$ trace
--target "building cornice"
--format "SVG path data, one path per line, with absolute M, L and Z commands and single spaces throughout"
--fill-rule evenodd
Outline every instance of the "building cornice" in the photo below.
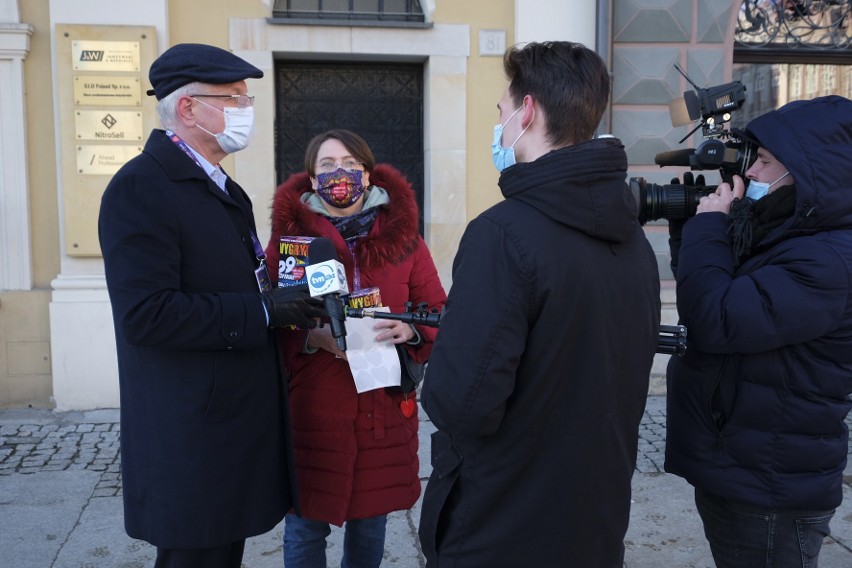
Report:
M 32 26 L 28 24 L 12 23 L 4 23 L 0 22 L 0 57 L 7 59 L 13 57 L 25 58 L 29 51 L 30 47 L 30 39 L 34 30 Z

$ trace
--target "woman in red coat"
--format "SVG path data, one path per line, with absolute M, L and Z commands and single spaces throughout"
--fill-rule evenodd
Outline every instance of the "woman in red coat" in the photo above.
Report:
M 330 523 L 341 527 L 346 522 L 343 561 L 345 567 L 379 567 L 383 554 L 387 513 L 412 507 L 420 495 L 416 406 L 404 408 L 410 396 L 380 388 L 358 394 L 344 353 L 338 349 L 328 325 L 310 330 L 283 330 L 279 342 L 289 374 L 290 401 L 301 514 L 289 513 L 285 520 L 284 551 L 285 568 L 326 567 L 325 548 Z M 306 149 L 305 172 L 293 175 L 275 191 L 272 216 L 272 236 L 266 252 L 271 276 L 277 280 L 280 255 L 278 245 L 282 236 L 321 236 L 331 239 L 345 268 L 351 291 L 379 287 L 383 306 L 402 313 L 406 302 L 425 303 L 431 308 L 443 307 L 446 297 L 429 251 L 419 234 L 418 211 L 411 185 L 399 171 L 387 165 L 376 165 L 371 149 L 359 135 L 345 130 L 331 130 L 313 138 Z M 377 340 L 403 344 L 414 360 L 421 362 L 427 359 L 437 330 L 389 320 L 376 320 Z

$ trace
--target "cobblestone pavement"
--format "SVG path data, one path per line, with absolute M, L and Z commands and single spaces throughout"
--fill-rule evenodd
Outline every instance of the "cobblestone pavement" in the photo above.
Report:
M 87 470 L 101 473 L 100 481 L 93 496 L 105 497 L 121 494 L 119 443 L 120 426 L 118 422 L 105 423 L 59 423 L 46 424 L 0 424 L 0 476 L 15 473 L 31 473 L 47 471 Z
M 120 444 L 119 412 L 116 408 L 79 412 L 0 410 L 0 554 L 0 565 L 12 557 L 14 568 L 104 568 L 151 566 L 156 550 L 146 542 L 131 539 L 124 532 L 119 450 Z M 656 568 L 663 566 L 710 568 L 712 562 L 688 484 L 681 478 L 663 473 L 666 425 L 665 396 L 650 396 L 640 427 L 636 474 L 634 475 L 630 525 L 625 536 L 626 568 Z M 420 501 L 410 510 L 390 514 L 384 564 L 390 568 L 421 568 L 425 565 L 417 536 Z M 844 483 L 844 501 L 832 522 L 832 537 L 826 539 L 819 563 L 826 568 L 852 567 L 852 459 Z M 280 568 L 283 522 L 270 531 L 247 540 L 244 564 L 247 568 Z M 430 435 L 435 429 L 424 412 L 420 426 L 420 476 L 424 486 L 429 474 Z M 339 564 L 344 532 L 336 529 L 328 539 L 329 565 Z
M 120 426 L 119 422 L 95 423 L 65 423 L 60 419 L 57 423 L 41 424 L 0 424 L 0 476 L 15 473 L 32 473 L 41 471 L 84 470 L 101 472 L 100 482 L 94 496 L 115 496 L 121 493 L 119 442 Z M 636 471 L 640 473 L 658 473 L 663 471 L 666 427 L 665 396 L 650 397 L 640 427 Z M 852 414 L 846 420 L 848 426 L 852 429 Z M 852 438 L 849 444 L 849 455 L 852 456 Z M 846 482 L 852 482 L 851 476 L 847 476 Z
M 66 423 L 60 417 L 56 423 L 42 424 L 0 424 L 0 476 L 15 473 L 33 473 L 42 471 L 87 470 L 102 473 L 94 497 L 104 497 L 121 495 L 119 443 L 120 427 L 119 422 L 95 423 Z M 662 471 L 665 442 L 665 403 L 649 402 L 641 425 L 637 469 L 641 473 L 654 473 Z

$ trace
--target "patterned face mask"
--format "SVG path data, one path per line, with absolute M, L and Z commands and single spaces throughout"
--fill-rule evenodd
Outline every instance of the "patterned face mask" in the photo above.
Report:
M 334 207 L 344 209 L 351 206 L 361 198 L 365 189 L 362 184 L 362 170 L 349 171 L 339 168 L 331 173 L 318 173 L 317 178 L 318 185 L 316 192 L 325 202 Z

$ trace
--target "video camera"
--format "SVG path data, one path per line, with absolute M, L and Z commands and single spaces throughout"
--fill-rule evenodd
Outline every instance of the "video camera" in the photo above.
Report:
M 346 317 L 384 319 L 400 321 L 411 324 L 423 325 L 436 328 L 440 327 L 440 321 L 444 311 L 436 308 L 428 308 L 427 304 L 421 303 L 412 311 L 412 303 L 407 302 L 403 313 L 395 313 L 349 308 L 344 309 Z M 662 325 L 660 329 L 656 351 L 658 353 L 665 354 L 684 355 L 686 348 L 686 327 L 682 325 L 676 325 L 672 326 Z
M 740 130 L 725 130 L 725 124 L 731 121 L 731 112 L 740 108 L 745 100 L 745 86 L 738 81 L 703 89 L 698 87 L 676 63 L 675 67 L 696 90 L 684 92 L 683 97 L 672 101 L 669 108 L 673 127 L 682 126 L 697 120 L 702 121 L 678 143 L 683 142 L 699 128 L 706 139 L 696 149 L 685 149 L 659 153 L 655 157 L 655 163 L 661 167 L 671 166 L 688 167 L 692 170 L 705 170 L 718 169 L 723 180 L 730 183 L 734 174 L 742 177 L 755 160 L 757 147 Z M 629 178 L 629 186 L 638 205 L 638 217 L 640 224 L 663 218 L 669 220 L 684 220 L 694 215 L 700 198 L 715 192 L 717 186 L 675 184 L 661 185 L 649 183 L 640 177 Z

